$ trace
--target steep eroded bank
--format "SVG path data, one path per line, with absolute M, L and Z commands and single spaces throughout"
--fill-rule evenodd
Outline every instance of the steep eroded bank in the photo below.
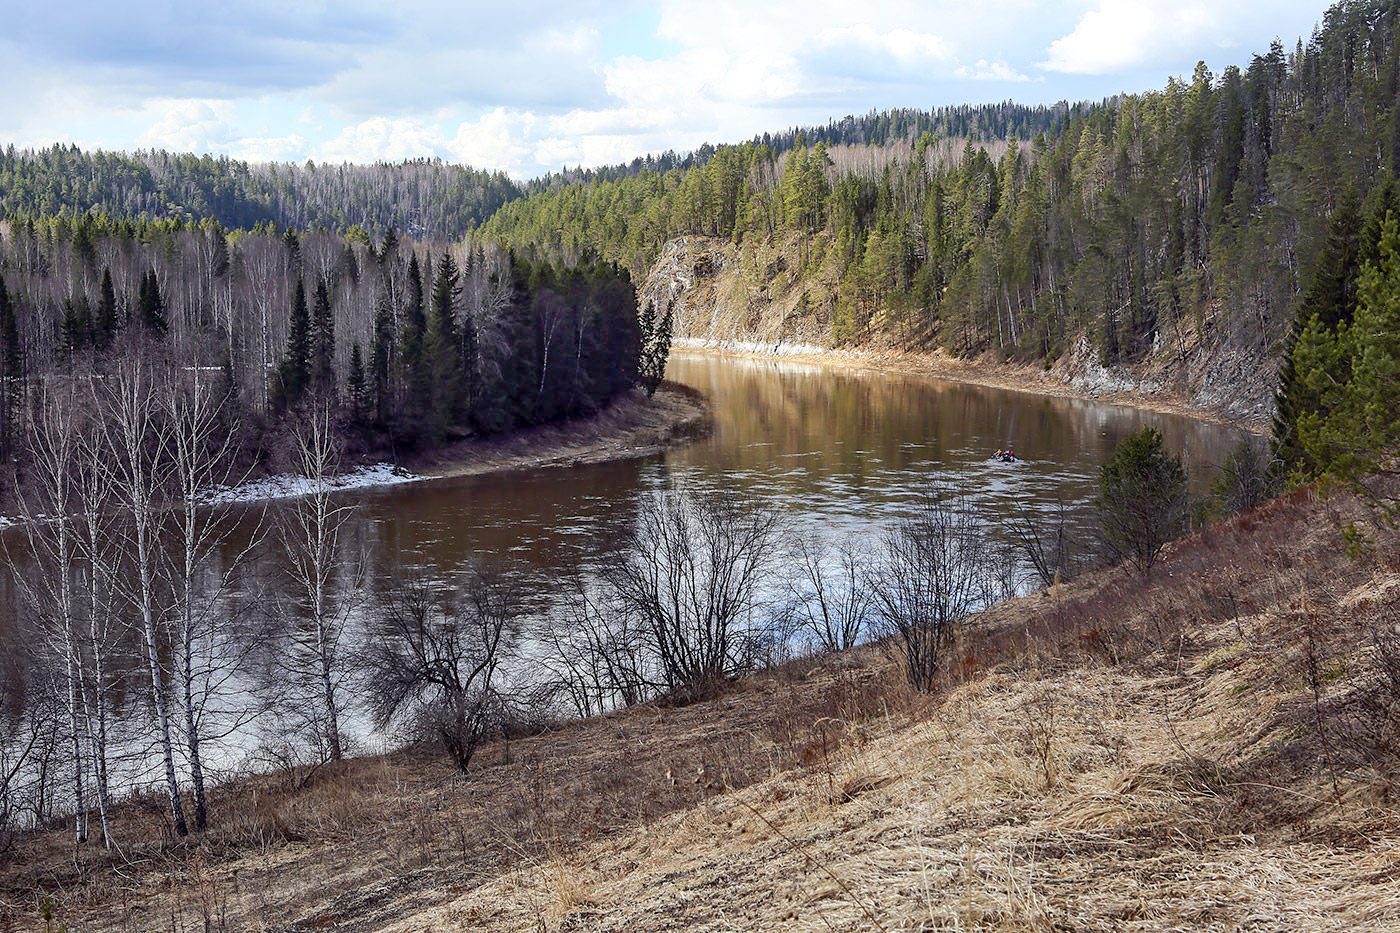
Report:
M 1087 335 L 1080 335 L 1070 350 L 1047 364 L 998 359 L 989 354 L 963 359 L 941 351 L 908 353 L 886 339 L 834 347 L 832 324 L 838 285 L 827 264 L 801 271 L 810 242 L 797 238 L 741 248 L 724 239 L 682 236 L 668 242 L 640 287 L 642 302 L 662 307 L 674 301 L 677 347 L 819 359 L 849 366 L 918 374 L 1039 393 L 1111 401 L 1265 429 L 1272 415 L 1277 361 L 1265 350 L 1232 346 L 1219 313 L 1160 336 L 1151 354 L 1139 363 L 1104 366 Z

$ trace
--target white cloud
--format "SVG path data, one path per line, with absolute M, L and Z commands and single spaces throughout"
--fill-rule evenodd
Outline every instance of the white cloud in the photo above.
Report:
M 1013 82 L 1018 83 L 1030 81 L 1030 77 L 1018 71 L 1003 62 L 997 61 L 989 62 L 984 59 L 979 59 L 974 66 L 959 66 L 954 72 L 955 76 L 963 80 Z
M 345 127 L 340 133 L 317 148 L 313 156 L 316 161 L 335 164 L 340 162 L 367 163 L 378 161 L 393 161 L 438 156 L 444 145 L 441 131 L 417 118 L 398 118 L 374 117 L 360 123 Z
M 200 154 L 225 151 L 229 142 L 232 107 L 226 102 L 194 99 L 149 102 L 145 109 L 151 112 L 164 112 L 164 117 L 148 127 L 134 140 L 137 147 L 162 149 Z
M 1217 3 L 1126 0 L 1100 0 L 1098 7 L 1087 12 L 1071 33 L 1052 42 L 1048 50 L 1048 59 L 1039 65 L 1047 70 L 1069 74 L 1092 75 L 1108 74 L 1161 61 L 1169 54 L 1183 48 L 1197 48 L 1202 52 L 1224 39 L 1228 45 L 1228 33 L 1221 21 L 1222 7 Z
M 933 33 L 917 31 L 901 27 L 881 32 L 866 22 L 842 27 L 822 29 L 815 38 L 815 44 L 820 47 L 853 45 L 870 55 L 890 58 L 907 67 L 926 65 L 945 61 L 951 57 L 951 47 L 945 39 Z
M 446 149 L 457 160 L 477 168 L 511 171 L 517 171 L 531 153 L 532 146 L 530 137 L 537 120 L 533 112 L 518 113 L 499 107 L 474 121 L 461 123 L 452 139 L 446 143 Z
M 290 161 L 299 161 L 310 145 L 310 140 L 298 134 L 290 134 L 285 136 L 275 137 L 244 137 L 231 144 L 229 154 L 236 158 L 255 163 Z
M 1311 29 L 1325 0 L 1179 0 L 1057 0 L 995 0 L 994 6 L 957 0 L 771 0 L 579 0 L 563 6 L 543 0 L 404 0 L 393 9 L 359 0 L 339 6 L 192 9 L 178 24 L 151 31 L 115 13 L 72 28 L 72 11 L 37 6 L 32 16 L 49 24 L 0 35 L 0 59 L 11 65 L 0 104 L 0 142 L 42 146 L 63 138 L 88 146 L 225 152 L 251 160 L 365 161 L 440 156 L 525 177 L 566 164 L 605 165 L 668 149 L 684 152 L 704 142 L 728 142 L 875 109 L 973 103 L 1004 97 L 1011 88 L 1024 103 L 1087 99 L 1153 87 L 1205 57 L 1216 71 L 1264 50 L 1276 32 L 1288 43 Z M 136 0 L 149 11 L 167 0 Z

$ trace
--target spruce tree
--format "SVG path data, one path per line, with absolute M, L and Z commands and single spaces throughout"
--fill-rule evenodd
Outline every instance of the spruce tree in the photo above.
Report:
M 430 362 L 425 351 L 427 321 L 423 306 L 424 292 L 420 266 L 416 254 L 412 254 L 408 266 L 408 295 L 399 344 L 399 368 L 404 402 L 400 427 L 406 440 L 415 441 L 421 437 L 429 410 L 433 403 L 431 396 L 432 383 Z
M 456 318 L 456 307 L 461 294 L 460 276 L 450 252 L 444 252 L 438 264 L 432 295 L 431 311 L 424 343 L 424 353 L 428 367 L 430 402 L 428 406 L 430 435 L 440 441 L 450 421 L 461 417 L 464 413 L 461 351 Z
M 279 367 L 274 406 L 281 411 L 298 403 L 307 389 L 311 379 L 311 326 L 303 280 L 299 275 L 296 282 L 290 318 L 286 353 Z
M 311 349 L 310 366 L 311 380 L 318 391 L 332 398 L 337 390 L 334 369 L 335 340 L 334 329 L 334 316 L 326 280 L 318 277 L 314 298 L 311 322 Z
M 4 279 L 0 276 L 0 457 L 12 458 L 18 446 L 25 401 L 24 350 L 20 338 L 14 309 Z
M 368 385 L 362 359 L 360 343 L 356 341 L 352 344 L 347 385 L 350 398 L 351 418 L 356 426 L 363 427 L 366 421 L 366 413 L 368 409 Z
M 390 421 L 392 407 L 392 385 L 394 337 L 392 330 L 392 314 L 386 297 L 381 298 L 375 315 L 370 364 L 374 410 L 376 423 L 383 428 Z
M 1111 458 L 1100 470 L 1100 495 L 1097 502 L 1102 522 L 1103 540 L 1110 551 L 1142 572 L 1148 572 L 1165 544 L 1188 531 L 1190 516 L 1190 500 L 1186 473 L 1180 458 L 1167 452 L 1162 434 L 1156 428 L 1148 427 L 1128 435 L 1116 448 Z
M 138 306 L 139 318 L 144 329 L 151 334 L 159 336 L 164 335 L 168 327 L 163 299 L 160 292 L 158 278 L 155 271 L 152 269 L 143 275 L 138 298 Z
M 648 304 L 640 315 L 640 334 L 641 348 L 638 369 L 638 381 L 648 397 L 652 397 L 663 380 L 672 337 L 674 302 L 669 302 L 662 316 L 658 319 L 653 305 Z
M 95 346 L 99 350 L 107 349 L 115 337 L 118 326 L 118 312 L 115 293 L 109 266 L 104 266 L 101 280 L 99 298 L 93 321 L 93 337 Z
M 1320 400 L 1316 392 L 1309 390 L 1307 375 L 1298 368 L 1301 358 L 1317 352 L 1311 345 L 1322 339 L 1331 339 L 1339 327 L 1349 323 L 1354 312 L 1360 249 L 1361 220 L 1354 197 L 1347 196 L 1342 200 L 1330 221 L 1328 235 L 1311 283 L 1301 299 L 1285 343 L 1275 396 L 1275 413 L 1273 421 L 1273 445 L 1275 459 L 1284 472 L 1310 473 L 1298 434 L 1298 421 L 1301 416 L 1319 411 Z M 1300 350 L 1299 345 L 1306 337 L 1309 345 Z
M 86 298 L 80 295 L 74 299 L 69 299 L 64 302 L 64 313 L 60 326 L 61 343 L 64 351 L 70 354 L 84 349 L 90 341 L 91 325 Z

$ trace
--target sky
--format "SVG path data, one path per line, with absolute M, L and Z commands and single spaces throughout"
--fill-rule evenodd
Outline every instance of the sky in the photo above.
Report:
M 1322 0 L 1089 0 L 1055 3 L 1020 0 L 782 0 L 612 0 L 457 2 L 442 0 L 302 2 L 298 0 L 132 0 L 93 2 L 0 0 L 0 143 L 35 148 L 61 142 L 111 150 L 155 148 L 264 161 L 366 162 L 434 157 L 529 178 L 567 166 L 616 164 L 647 153 L 677 152 L 880 109 L 994 102 L 1051 103 L 1161 88 L 1169 75 L 1188 77 L 1201 59 L 1217 74 L 1230 64 L 1245 65 L 1277 36 L 1289 51 L 1323 19 Z

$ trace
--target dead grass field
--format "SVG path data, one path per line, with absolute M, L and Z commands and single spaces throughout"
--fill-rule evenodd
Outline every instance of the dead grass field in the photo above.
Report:
M 1298 493 L 1179 543 L 1147 580 L 1108 570 L 993 609 L 962 633 L 937 696 L 913 696 L 879 645 L 746 678 L 717 700 L 676 709 L 649 705 L 488 748 L 464 780 L 442 758 L 413 752 L 353 761 L 307 774 L 256 777 L 220 790 L 202 842 L 130 844 L 115 865 L 91 847 L 76 854 L 62 832 L 25 838 L 0 867 L 0 930 L 43 928 L 42 909 L 73 930 L 395 930 L 702 931 L 1400 930 L 1400 648 L 1400 549 L 1352 496 Z M 161 839 L 166 831 L 158 800 L 126 807 L 116 829 L 121 840 Z M 1340 531 L 1351 520 L 1372 531 L 1378 547 L 1349 558 Z

